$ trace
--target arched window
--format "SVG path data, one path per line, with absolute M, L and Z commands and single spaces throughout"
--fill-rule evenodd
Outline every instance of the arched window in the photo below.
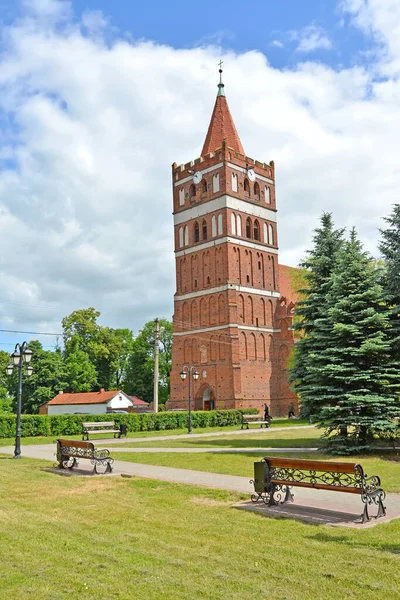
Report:
M 246 177 L 244 181 L 244 192 L 250 194 L 250 189 L 249 182 Z
M 207 225 L 205 219 L 202 223 L 202 240 L 207 240 Z
M 237 235 L 240 236 L 242 235 L 241 216 L 239 215 L 237 215 Z
M 265 202 L 268 204 L 272 203 L 271 202 L 270 192 L 270 188 L 267 186 L 265 186 Z
M 222 235 L 223 231 L 223 219 L 222 214 L 221 212 L 218 216 L 218 235 Z
M 260 240 L 260 229 L 258 220 L 255 220 L 254 224 L 253 233 L 254 234 L 253 236 L 255 240 Z
M 215 237 L 217 234 L 217 224 L 216 217 L 214 214 L 212 217 L 212 237 Z
M 243 332 L 241 332 L 240 335 L 240 351 L 241 359 L 247 359 L 247 343 L 246 334 Z
M 255 200 L 259 200 L 260 198 L 260 187 L 258 183 L 256 182 L 254 185 L 254 194 Z
M 272 225 L 269 225 L 269 241 L 270 245 L 274 245 L 274 234 Z
M 264 242 L 265 244 L 269 244 L 268 226 L 267 223 L 264 222 L 264 227 L 263 225 L 264 233 Z
M 252 231 L 251 222 L 250 218 L 248 217 L 246 221 L 246 237 L 251 239 L 252 235 Z
M 213 176 L 213 192 L 219 192 L 220 187 L 219 182 L 219 174 L 217 174 Z
M 205 193 L 207 192 L 207 182 L 205 179 L 202 184 L 202 192 Z
M 179 247 L 181 248 L 183 247 L 184 239 L 184 231 L 182 227 L 180 227 L 179 230 Z
M 186 224 L 184 231 L 184 240 L 185 246 L 189 245 L 189 230 L 187 225 Z
M 179 191 L 179 204 L 180 206 L 184 205 L 185 197 L 185 193 L 184 188 L 181 188 Z
M 192 184 L 189 189 L 189 196 L 191 199 L 196 196 L 196 189 L 194 184 Z
M 199 242 L 200 237 L 199 226 L 198 222 L 195 222 L 194 227 L 194 243 Z
M 235 213 L 231 213 L 231 233 L 232 235 L 236 235 L 236 217 Z
M 233 173 L 232 174 L 232 191 L 237 192 L 238 190 L 238 178 L 237 174 Z

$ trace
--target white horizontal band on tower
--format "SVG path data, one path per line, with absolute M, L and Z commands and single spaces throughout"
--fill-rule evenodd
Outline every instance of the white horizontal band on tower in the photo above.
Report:
M 182 332 L 174 332 L 173 335 L 178 337 L 196 334 L 210 332 L 232 328 L 237 328 L 242 330 L 246 330 L 255 331 L 266 333 L 278 333 L 282 330 L 278 329 L 274 329 L 261 326 L 248 326 L 235 323 L 237 324 L 232 324 L 222 325 L 204 328 L 193 329 L 188 331 Z
M 193 206 L 184 210 L 180 211 L 174 215 L 174 225 L 178 225 L 190 220 L 196 219 L 211 213 L 227 208 L 250 216 L 254 218 L 257 217 L 273 222 L 277 222 L 277 215 L 276 211 L 261 205 L 248 202 L 244 200 L 227 195 L 223 195 L 215 199 L 201 203 L 197 203 Z
M 230 243 L 243 247 L 252 249 L 257 251 L 261 251 L 273 254 L 278 254 L 278 249 L 265 245 L 261 243 L 252 242 L 239 238 L 228 236 L 223 237 L 215 239 L 215 240 L 194 246 L 188 247 L 182 250 L 175 251 L 175 256 L 179 257 L 183 256 L 222 244 L 223 243 Z
M 226 284 L 216 287 L 212 288 L 204 289 L 200 291 L 184 294 L 179 296 L 175 296 L 175 301 L 188 300 L 194 298 L 205 296 L 230 290 L 236 291 L 240 293 L 259 295 L 271 298 L 280 298 L 280 293 L 275 291 L 265 290 L 254 288 L 246 287 L 234 284 Z

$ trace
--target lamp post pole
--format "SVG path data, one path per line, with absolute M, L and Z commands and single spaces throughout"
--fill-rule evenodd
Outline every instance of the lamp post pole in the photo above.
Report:
M 188 384 L 188 434 L 192 434 L 192 429 L 191 406 L 191 376 L 196 381 L 198 380 L 199 374 L 195 366 L 188 366 L 184 365 L 180 374 L 182 381 L 185 380 L 187 375 L 189 375 Z
M 13 352 L 10 357 L 10 362 L 6 369 L 7 375 L 12 375 L 15 366 L 18 370 L 17 402 L 16 436 L 15 441 L 14 458 L 19 459 L 21 456 L 21 423 L 22 401 L 22 370 L 24 364 L 28 365 L 32 357 L 32 352 L 28 347 L 27 342 L 23 342 L 21 345 L 17 343 Z M 34 372 L 31 366 L 27 366 L 26 369 L 28 377 Z

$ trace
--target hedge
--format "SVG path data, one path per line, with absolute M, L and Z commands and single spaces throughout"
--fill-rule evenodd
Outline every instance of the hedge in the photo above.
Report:
M 117 424 L 123 423 L 127 424 L 127 432 L 171 430 L 188 427 L 188 411 L 171 411 L 167 412 L 136 414 L 132 413 L 128 414 L 74 415 L 21 415 L 21 437 L 73 435 L 81 435 L 82 427 L 82 422 L 93 421 L 109 421 L 111 417 Z M 192 428 L 207 427 L 219 427 L 241 424 L 241 413 L 257 413 L 257 409 L 192 411 Z M 14 437 L 16 432 L 16 416 L 8 413 L 0 414 L 0 438 L 7 438 Z

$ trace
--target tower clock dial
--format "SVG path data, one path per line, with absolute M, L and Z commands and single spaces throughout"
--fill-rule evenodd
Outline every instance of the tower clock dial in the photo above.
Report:
M 250 180 L 250 181 L 254 182 L 256 178 L 256 177 L 255 173 L 253 169 L 248 169 L 247 173 Z
M 198 171 L 193 174 L 193 181 L 195 184 L 199 184 L 201 181 L 203 177 L 203 175 L 201 171 Z

